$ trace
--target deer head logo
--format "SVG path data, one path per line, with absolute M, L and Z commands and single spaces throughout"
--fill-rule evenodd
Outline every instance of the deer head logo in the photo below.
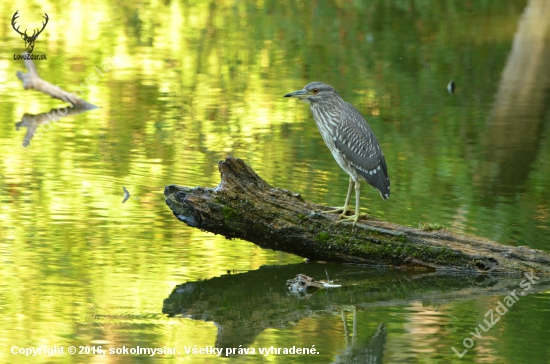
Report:
M 33 33 L 30 37 L 27 33 L 27 30 L 23 33 L 19 31 L 19 25 L 16 29 L 16 23 L 15 25 L 16 20 L 19 16 L 17 10 L 12 17 L 12 26 L 15 31 L 20 34 L 25 43 L 26 50 L 29 54 L 33 52 L 35 42 L 38 36 L 45 28 L 48 22 L 49 18 L 46 12 L 45 15 L 45 22 L 42 22 L 43 26 L 41 30 L 33 30 Z

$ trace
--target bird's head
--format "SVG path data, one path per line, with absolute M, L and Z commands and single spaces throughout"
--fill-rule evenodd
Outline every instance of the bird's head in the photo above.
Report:
M 284 95 L 284 97 L 294 97 L 299 99 L 304 102 L 309 103 L 314 103 L 329 99 L 337 96 L 335 89 L 331 86 L 321 82 L 313 82 L 308 84 L 301 90 L 295 91 Z

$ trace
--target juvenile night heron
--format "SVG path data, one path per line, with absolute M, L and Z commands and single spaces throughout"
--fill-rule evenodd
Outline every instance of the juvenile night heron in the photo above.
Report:
M 295 97 L 309 104 L 315 121 L 327 146 L 342 169 L 350 175 L 348 193 L 343 207 L 325 212 L 342 212 L 339 218 L 343 221 L 352 221 L 354 226 L 359 217 L 360 207 L 360 182 L 362 178 L 379 191 L 382 199 L 388 199 L 390 195 L 390 184 L 385 159 L 379 144 L 370 126 L 354 106 L 344 101 L 332 87 L 321 82 L 312 82 L 305 86 L 303 90 L 288 93 L 283 97 Z M 349 209 L 349 203 L 353 188 L 355 188 L 356 206 L 354 215 L 347 217 L 346 214 Z

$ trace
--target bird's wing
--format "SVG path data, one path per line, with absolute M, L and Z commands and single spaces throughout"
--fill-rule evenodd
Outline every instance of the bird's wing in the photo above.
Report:
M 373 186 L 378 189 L 384 199 L 388 198 L 390 193 L 389 187 L 390 185 L 385 159 L 379 144 L 371 128 L 359 112 L 351 104 L 347 104 L 343 109 L 340 122 L 336 129 L 336 134 L 334 139 L 336 148 L 343 154 L 348 162 Z

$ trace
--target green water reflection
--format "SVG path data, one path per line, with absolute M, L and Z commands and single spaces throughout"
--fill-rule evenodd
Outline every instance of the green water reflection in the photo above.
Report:
M 378 137 L 385 154 L 392 183 L 392 199 L 383 202 L 372 188 L 363 192 L 361 206 L 372 215 L 412 227 L 421 222 L 436 222 L 458 231 L 472 233 L 505 243 L 549 250 L 550 214 L 550 87 L 545 66 L 550 59 L 549 10 L 544 0 L 487 2 L 377 1 L 212 1 L 112 2 L 91 0 L 43 4 L 41 9 L 34 3 L 0 1 L 4 20 L 0 32 L 2 56 L 0 60 L 0 235 L 0 362 L 76 362 L 99 360 L 90 356 L 25 357 L 9 354 L 11 346 L 72 345 L 174 347 L 214 345 L 218 330 L 213 323 L 163 315 L 163 301 L 178 284 L 220 276 L 228 270 L 243 272 L 266 265 L 298 263 L 300 258 L 187 228 L 172 216 L 163 199 L 164 185 L 215 186 L 219 181 L 217 162 L 229 154 L 243 159 L 271 184 L 297 192 L 316 202 L 340 206 L 347 187 L 347 178 L 326 149 L 306 105 L 281 97 L 313 80 L 328 82 L 365 115 Z M 500 297 L 492 296 L 450 302 L 438 307 L 412 302 L 360 311 L 359 337 L 367 341 L 383 321 L 386 331 L 385 362 L 449 362 L 458 359 L 449 346 L 459 345 Z M 524 298 L 463 358 L 462 362 L 547 362 L 547 294 L 539 293 Z M 51 20 L 36 42 L 34 54 L 47 54 L 48 61 L 35 61 L 42 78 L 71 91 L 80 86 L 85 99 L 101 108 L 40 125 L 27 148 L 22 146 L 26 131 L 14 127 L 26 113 L 37 115 L 64 105 L 36 91 L 24 91 L 14 73 L 25 66 L 12 58 L 24 50 L 24 43 L 8 24 L 16 9 L 22 15 L 18 22 L 31 29 L 46 10 Z M 254 346 L 316 345 L 325 349 L 321 361 L 331 361 L 347 347 L 340 316 L 303 317 L 292 327 L 267 329 L 255 338 Z M 107 362 L 213 362 L 213 358 L 183 356 L 131 357 L 104 357 Z M 260 356 L 228 358 L 241 362 L 262 362 Z M 295 362 L 315 362 L 316 358 L 299 356 L 283 358 Z M 457 86 L 453 97 L 445 89 L 452 78 Z M 113 63 L 109 71 L 96 72 L 107 59 Z M 123 185 L 130 191 L 131 198 L 123 205 Z

